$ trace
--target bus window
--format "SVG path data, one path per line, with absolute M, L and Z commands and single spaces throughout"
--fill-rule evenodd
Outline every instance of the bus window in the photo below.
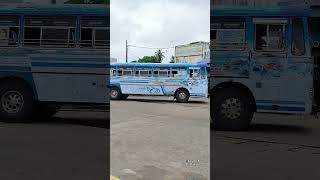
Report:
M 178 76 L 178 72 L 180 71 L 176 70 L 172 69 L 174 70 L 171 70 L 171 72 L 170 76 L 173 77 L 177 77 Z
M 108 39 L 110 38 L 109 35 L 109 30 L 99 29 L 97 29 L 95 33 L 95 38 L 94 43 L 96 47 L 106 47 L 108 43 Z
M 292 21 L 293 32 L 292 35 L 292 54 L 295 56 L 301 56 L 305 54 L 305 45 L 304 36 L 303 23 L 302 18 L 294 18 Z
M 119 69 L 117 75 L 118 76 L 122 76 L 123 72 L 123 70 L 121 69 Z
M 199 76 L 200 70 L 198 69 L 190 69 L 190 78 L 198 78 Z
M 245 23 L 244 18 L 234 18 L 225 17 L 221 18 L 211 18 L 210 33 L 211 42 L 211 46 L 213 50 L 240 50 L 244 48 L 245 42 Z
M 168 70 L 160 70 L 159 73 L 159 77 L 168 77 Z
M 54 47 L 75 47 L 75 17 L 47 17 L 31 16 L 25 18 L 24 35 L 24 45 L 29 46 Z
M 111 74 L 112 76 L 116 76 L 116 70 L 115 69 L 111 69 Z
M 179 76 L 184 77 L 186 77 L 187 73 L 187 71 L 184 67 L 184 69 L 180 69 L 180 71 Z
M 159 77 L 159 72 L 160 71 L 157 70 L 153 71 L 153 77 Z
M 148 70 L 140 70 L 139 73 L 140 75 L 138 76 L 143 77 L 149 77 L 150 75 L 150 71 Z
M 0 46 L 18 46 L 19 28 L 19 19 L 18 17 L 10 16 L 0 16 Z
M 266 24 L 256 24 L 255 29 L 255 49 L 258 51 L 284 51 L 286 47 L 286 25 L 280 24 L 270 24 L 264 23 Z
M 123 70 L 123 76 L 132 76 L 132 70 Z
M 108 25 L 107 18 L 101 17 L 82 17 L 81 24 L 81 35 L 80 40 L 81 38 L 81 47 L 86 47 L 103 48 L 107 48 L 110 36 L 109 38 L 109 29 L 107 25 Z

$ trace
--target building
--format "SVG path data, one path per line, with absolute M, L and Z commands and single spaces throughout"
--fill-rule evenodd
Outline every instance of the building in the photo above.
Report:
M 194 63 L 206 61 L 204 62 L 210 62 L 210 47 L 209 42 L 204 42 L 200 41 L 202 42 L 196 42 L 184 45 L 176 46 L 175 49 L 175 63 Z

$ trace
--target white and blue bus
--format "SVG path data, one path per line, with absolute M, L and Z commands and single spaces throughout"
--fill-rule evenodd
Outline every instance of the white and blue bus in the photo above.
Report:
M 260 112 L 292 114 L 307 114 L 319 112 L 320 99 L 319 98 L 320 91 L 319 68 L 319 49 L 312 39 L 316 33 L 310 33 L 310 15 L 311 9 L 308 7 L 289 7 L 257 8 L 214 6 L 211 10 L 211 51 L 210 94 L 211 100 L 210 106 L 212 127 L 218 130 L 242 130 L 248 128 L 255 111 Z
M 126 64 L 111 64 L 110 75 L 110 95 L 112 100 L 124 99 L 131 95 L 167 96 L 172 96 L 179 102 L 187 102 L 190 97 L 207 97 L 208 93 L 207 64 L 179 64 L 171 63 L 173 64 L 147 63 L 128 63 Z
M 51 115 L 56 111 L 43 108 L 52 105 L 57 108 L 64 106 L 69 107 L 93 107 L 93 105 L 104 106 L 109 103 L 109 98 L 106 96 L 108 83 L 109 71 L 108 67 L 109 63 L 109 7 L 98 5 L 51 5 L 47 6 L 0 6 L 0 117 L 2 121 L 12 122 L 16 122 L 30 119 L 34 115 Z

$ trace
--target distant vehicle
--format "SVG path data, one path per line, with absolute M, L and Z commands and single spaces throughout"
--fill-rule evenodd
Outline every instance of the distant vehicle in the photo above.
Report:
M 110 96 L 112 100 L 126 99 L 130 95 L 172 96 L 179 102 L 188 102 L 189 97 L 207 97 L 208 95 L 207 64 L 166 64 L 152 63 L 148 64 L 132 63 L 126 64 L 112 64 L 111 67 Z
M 98 5 L 61 5 L 33 6 L 27 5 L 26 7 L 0 6 L 0 13 L 0 117 L 2 121 L 15 122 L 30 120 L 33 115 L 44 115 L 49 117 L 55 113 L 57 109 L 63 106 L 76 107 L 98 107 L 109 104 L 109 99 L 104 95 L 108 92 L 107 88 L 108 84 L 105 80 L 109 75 L 108 64 L 109 66 L 109 7 Z M 50 110 L 49 106 L 55 107 L 54 110 Z

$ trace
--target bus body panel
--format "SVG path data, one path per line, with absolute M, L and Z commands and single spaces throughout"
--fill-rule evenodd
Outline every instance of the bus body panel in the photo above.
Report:
M 256 103 L 257 112 L 286 113 L 311 113 L 313 104 L 313 62 L 311 58 L 307 19 L 305 14 L 300 11 L 294 12 L 289 10 L 285 11 L 281 9 L 268 10 L 264 10 L 264 14 L 257 11 L 250 11 L 250 8 L 246 13 L 243 9 L 237 13 L 236 9 L 232 12 L 222 8 L 219 15 L 219 10 L 215 11 L 213 9 L 211 19 L 218 18 L 225 18 L 225 23 L 231 16 L 242 15 L 244 24 L 241 30 L 245 32 L 243 43 L 243 47 L 233 50 L 223 49 L 225 50 L 217 50 L 211 49 L 211 60 L 210 89 L 212 90 L 220 85 L 224 83 L 237 83 L 247 87 L 252 94 Z M 269 38 L 282 37 L 282 43 L 286 46 L 282 49 L 276 50 L 263 50 L 257 49 L 258 28 L 275 29 L 279 32 L 281 31 L 282 35 L 278 35 L 273 32 L 268 32 Z M 293 54 L 292 42 L 295 37 L 293 34 L 293 27 L 292 22 L 296 15 L 304 23 L 300 24 L 304 31 L 303 35 L 304 41 L 303 45 L 305 50 L 304 54 L 298 56 Z M 223 31 L 222 28 L 213 21 L 211 24 L 211 31 Z M 223 38 L 213 36 L 215 41 Z M 240 42 L 238 37 L 234 37 L 235 42 Z M 225 35 L 230 37 L 231 33 L 226 31 Z M 233 40 L 227 39 L 228 43 Z M 241 32 L 237 28 L 235 31 Z

